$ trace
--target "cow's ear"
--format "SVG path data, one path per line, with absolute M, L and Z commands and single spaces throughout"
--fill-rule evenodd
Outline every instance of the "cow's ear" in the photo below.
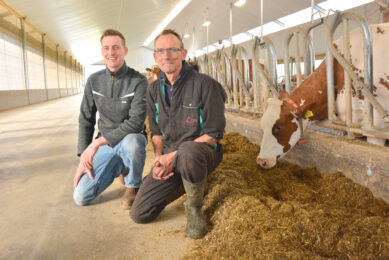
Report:
M 281 100 L 283 100 L 287 98 L 289 98 L 289 93 L 287 91 L 283 90 L 281 91 L 280 92 L 278 98 Z

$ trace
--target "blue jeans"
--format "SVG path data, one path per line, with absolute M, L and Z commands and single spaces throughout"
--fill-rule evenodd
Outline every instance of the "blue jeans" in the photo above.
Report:
M 112 184 L 113 180 L 121 174 L 125 172 L 126 167 L 129 168 L 129 174 L 124 179 L 126 187 L 133 188 L 139 188 L 142 182 L 142 175 L 145 161 L 146 153 L 145 149 L 147 140 L 143 134 L 127 134 L 117 145 L 112 148 L 108 145 L 100 146 L 93 159 L 94 165 L 92 169 L 92 173 L 95 179 L 90 179 L 88 174 L 84 174 L 81 178 L 77 186 L 74 190 L 73 198 L 76 204 L 81 206 L 89 204 L 94 199 L 105 190 L 108 186 Z

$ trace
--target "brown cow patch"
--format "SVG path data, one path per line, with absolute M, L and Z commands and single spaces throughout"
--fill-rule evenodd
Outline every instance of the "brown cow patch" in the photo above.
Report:
M 384 34 L 384 30 L 383 30 L 379 27 L 377 27 L 377 34 Z
M 380 79 L 379 83 L 383 85 L 389 90 L 389 82 L 384 79 L 385 78 L 380 78 Z
M 291 145 L 289 143 L 290 140 L 292 135 L 298 128 L 297 124 L 293 122 L 292 121 L 294 117 L 290 114 L 290 110 L 288 109 L 283 109 L 285 110 L 281 110 L 280 118 L 277 120 L 272 129 L 272 132 L 273 136 L 277 139 L 278 143 L 282 145 L 283 147 L 283 152 L 285 153 L 291 149 Z

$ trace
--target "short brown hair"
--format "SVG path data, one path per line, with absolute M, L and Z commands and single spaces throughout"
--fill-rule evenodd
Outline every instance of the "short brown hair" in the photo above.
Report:
M 100 39 L 100 42 L 102 42 L 103 38 L 107 36 L 118 36 L 122 39 L 124 47 L 125 46 L 126 46 L 125 38 L 124 38 L 123 34 L 116 30 L 112 29 L 108 29 L 104 31 Z
M 180 48 L 184 49 L 184 45 L 181 37 L 177 32 L 174 31 L 176 30 L 170 29 L 165 29 L 155 38 L 154 43 L 155 45 L 155 43 L 160 36 L 165 35 L 171 34 L 175 36 L 175 37 L 179 39 L 180 43 Z

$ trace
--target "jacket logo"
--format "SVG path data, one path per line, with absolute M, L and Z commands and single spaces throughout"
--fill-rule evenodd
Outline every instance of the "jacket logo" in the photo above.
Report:
M 194 118 L 190 116 L 187 116 L 186 121 L 185 122 L 189 124 L 193 124 L 197 123 L 197 119 Z

